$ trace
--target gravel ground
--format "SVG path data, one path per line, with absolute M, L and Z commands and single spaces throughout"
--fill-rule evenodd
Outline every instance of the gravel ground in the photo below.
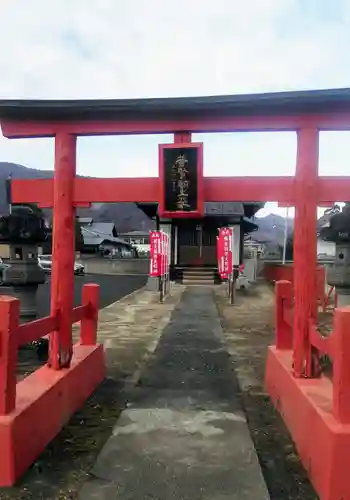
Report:
M 85 283 L 97 283 L 100 287 L 100 296 L 99 305 L 101 309 L 127 295 L 137 289 L 145 285 L 146 281 L 145 277 L 141 275 L 112 276 L 100 274 L 102 275 L 88 275 L 81 277 L 76 277 L 74 284 L 74 305 L 77 306 L 81 304 L 82 289 Z M 23 378 L 45 363 L 47 358 L 44 351 L 42 357 L 38 357 L 36 348 L 31 345 L 27 345 L 22 347 L 19 351 L 17 371 L 18 379 Z M 39 286 L 37 295 L 38 311 L 38 317 L 43 317 L 49 315 L 50 311 L 50 291 L 51 281 L 49 277 L 45 284 Z
M 308 480 L 283 421 L 273 407 L 264 390 L 264 377 L 266 349 L 274 341 L 273 318 L 274 295 L 268 285 L 260 282 L 255 288 L 237 293 L 237 300 L 234 306 L 229 306 L 222 287 L 216 287 L 216 299 L 228 346 L 241 387 L 243 402 L 251 432 L 268 489 L 272 500 L 317 500 L 318 498 Z M 125 408 L 127 397 L 124 388 L 124 381 L 111 378 L 102 384 L 81 412 L 76 415 L 53 442 L 15 488 L 7 489 L 0 489 L 0 500 L 72 500 L 76 498 L 77 488 L 88 476 L 97 454 L 105 442 L 121 412 Z M 34 352 L 27 352 L 24 357 L 21 353 L 22 369 L 26 369 L 23 359 L 26 355 L 27 369 L 32 368 L 39 363 Z M 320 317 L 323 332 L 329 330 L 331 315 L 327 314 Z M 129 362 L 131 368 L 135 360 Z M 123 359 L 128 365 L 128 358 Z
M 0 500 L 75 500 L 81 487 L 90 476 L 90 471 L 98 455 L 113 429 L 120 414 L 127 404 L 132 388 L 137 381 L 142 368 L 154 351 L 161 333 L 168 322 L 172 311 L 180 299 L 183 291 L 182 287 L 173 291 L 163 304 L 159 304 L 158 296 L 144 290 L 131 297 L 126 296 L 119 302 L 103 310 L 100 315 L 99 338 L 105 343 L 108 378 L 100 385 L 81 411 L 76 414 L 50 444 L 36 462 L 13 488 L 0 488 Z M 35 363 L 38 364 L 35 352 L 27 350 L 27 367 L 32 370 Z M 24 368 L 22 351 L 22 364 L 19 368 Z M 32 365 L 29 359 L 31 355 Z
M 264 373 L 267 347 L 274 342 L 273 312 L 274 300 L 274 294 L 269 286 L 262 281 L 248 291 L 242 291 L 237 294 L 236 304 L 232 306 L 228 305 L 227 297 L 221 287 L 217 289 L 216 296 L 217 303 L 228 347 L 233 359 L 234 367 L 238 377 L 242 394 L 242 399 L 251 432 L 268 489 L 272 500 L 317 500 L 318 498 L 309 481 L 297 454 L 293 443 L 281 418 L 272 405 L 264 389 Z M 331 315 L 322 315 L 321 322 L 328 329 Z
M 77 492 L 82 482 L 86 479 L 98 453 L 110 434 L 116 421 L 126 404 L 125 383 L 125 378 L 121 378 L 119 371 L 117 375 L 105 380 L 86 404 L 82 410 L 75 415 L 14 488 L 0 488 L 0 500 L 71 500 L 76 498 Z M 104 307 L 137 289 L 143 285 L 146 280 L 141 276 L 95 276 L 76 277 L 75 284 L 75 305 L 80 303 L 81 290 L 84 283 L 95 282 L 101 284 L 101 294 L 100 307 Z M 19 350 L 17 373 L 19 379 L 29 374 L 45 362 L 45 358 L 39 360 L 36 350 L 29 345 Z M 127 375 L 133 373 L 137 361 L 141 358 L 141 354 L 131 349 L 124 354 L 123 365 Z M 49 313 L 49 284 L 45 284 L 39 289 L 40 317 Z M 113 358 L 113 351 L 109 356 Z

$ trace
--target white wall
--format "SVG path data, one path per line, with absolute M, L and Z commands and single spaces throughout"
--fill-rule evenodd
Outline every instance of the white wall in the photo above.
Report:
M 317 256 L 325 256 L 334 257 L 335 255 L 335 243 L 318 239 L 317 242 Z
M 142 253 L 149 254 L 150 252 L 150 244 L 132 244 L 133 247 L 136 248 L 139 253 L 144 254 Z

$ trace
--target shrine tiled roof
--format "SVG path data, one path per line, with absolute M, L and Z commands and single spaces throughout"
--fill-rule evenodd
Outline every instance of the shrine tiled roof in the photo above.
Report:
M 220 217 L 228 221 L 243 217 L 249 218 L 255 215 L 255 213 L 265 205 L 264 203 L 252 203 L 230 202 L 204 202 L 204 217 Z M 136 203 L 149 217 L 155 217 L 157 213 L 158 203 Z

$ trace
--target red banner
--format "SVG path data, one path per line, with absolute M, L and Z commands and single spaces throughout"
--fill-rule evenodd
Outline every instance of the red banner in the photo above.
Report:
M 231 228 L 220 228 L 217 243 L 218 270 L 220 275 L 221 279 L 227 279 L 232 273 L 232 268 L 233 264 L 232 257 L 232 244 L 233 232 Z
M 169 263 L 168 253 L 169 245 L 169 238 L 167 234 L 161 231 L 150 231 L 150 270 L 149 275 L 155 277 L 160 277 L 165 275 L 168 273 Z
M 164 276 L 164 275 L 168 274 L 169 262 L 168 256 L 169 246 L 169 238 L 168 234 L 164 233 L 162 233 L 163 237 L 163 253 L 163 267 L 162 271 L 163 271 L 162 275 Z

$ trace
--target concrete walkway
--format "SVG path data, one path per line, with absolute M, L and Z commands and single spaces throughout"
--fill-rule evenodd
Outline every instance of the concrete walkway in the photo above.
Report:
M 225 345 L 211 287 L 190 287 L 184 292 L 161 336 L 158 346 L 142 371 L 138 386 L 131 392 L 128 407 L 122 414 L 111 436 L 104 447 L 92 471 L 90 480 L 85 483 L 79 495 L 79 500 L 225 500 L 265 500 L 269 498 L 244 415 L 241 409 L 236 381 Z

